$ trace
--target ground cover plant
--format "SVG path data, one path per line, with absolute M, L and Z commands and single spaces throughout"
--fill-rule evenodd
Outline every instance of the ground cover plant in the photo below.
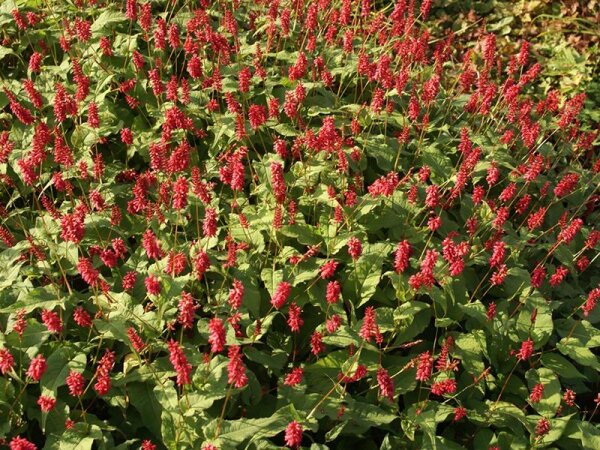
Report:
M 505 22 L 492 26 L 468 18 L 452 30 L 445 27 L 444 10 L 432 10 L 432 2 L 351 0 L 187 1 L 5 0 L 0 6 L 0 444 L 13 449 L 278 449 L 457 449 L 600 448 L 598 377 L 600 270 L 598 118 L 597 105 L 572 78 L 548 77 L 535 46 L 504 33 Z M 593 68 L 585 61 L 579 79 L 594 80 Z

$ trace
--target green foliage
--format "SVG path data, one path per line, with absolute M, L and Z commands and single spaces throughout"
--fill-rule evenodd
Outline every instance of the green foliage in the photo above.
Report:
M 434 3 L 347 1 L 218 2 L 5 0 L 0 7 L 0 441 L 18 448 L 66 449 L 276 449 L 285 447 L 321 450 L 600 448 L 598 417 L 600 286 L 598 251 L 598 87 L 592 6 L 575 5 L 579 17 L 571 17 L 558 2 L 447 1 Z M 535 46 L 521 46 L 523 38 L 535 38 Z

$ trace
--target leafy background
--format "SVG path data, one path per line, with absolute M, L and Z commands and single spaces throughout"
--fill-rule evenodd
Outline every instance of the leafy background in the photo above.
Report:
M 598 5 L 594 2 L 435 2 L 426 22 L 415 5 L 415 32 L 393 37 L 376 35 L 391 28 L 394 4 L 376 1 L 363 17 L 364 2 L 351 2 L 352 21 L 336 30 L 333 44 L 325 40 L 332 14 L 344 5 L 335 2 L 312 3 L 318 19 L 312 31 L 305 23 L 311 3 L 280 1 L 280 10 L 291 9 L 291 33 L 285 37 L 278 21 L 270 32 L 269 10 L 278 3 L 150 1 L 153 22 L 149 34 L 125 16 L 124 2 L 88 4 L 7 0 L 0 5 L 2 84 L 0 122 L 13 147 L 2 163 L 2 226 L 12 238 L 0 246 L 0 345 L 14 356 L 14 367 L 0 378 L 0 434 L 7 445 L 20 435 L 42 448 L 138 448 L 149 441 L 161 448 L 282 448 L 287 425 L 295 419 L 304 428 L 302 447 L 314 449 L 481 448 L 598 448 L 598 310 L 585 316 L 581 308 L 590 292 L 600 284 L 596 247 L 585 247 L 598 222 L 597 137 L 583 150 L 577 138 L 598 128 Z M 520 92 L 522 103 L 541 101 L 553 88 L 561 92 L 560 112 L 531 115 L 542 131 L 530 149 L 520 139 L 523 127 L 510 118 L 502 92 L 509 56 L 518 54 L 522 38 L 532 41 L 530 63 L 514 76 L 517 80 L 538 60 L 543 72 Z M 42 122 L 61 131 L 76 163 L 68 167 L 52 158 L 52 143 L 33 183 L 26 183 L 18 163 L 30 155 L 35 128 L 17 120 L 7 93 L 11 93 Z M 484 72 L 483 41 L 493 32 L 502 69 L 489 71 L 498 91 L 490 113 L 464 112 L 472 91 L 458 88 L 467 50 L 478 75 Z M 361 73 L 358 55 L 363 52 L 373 64 L 390 55 L 394 76 L 406 66 L 410 78 L 402 92 L 384 86 L 387 112 L 373 110 L 373 97 L 384 81 Z M 548 208 L 542 228 L 530 230 L 510 199 L 510 219 L 500 228 L 494 226 L 500 194 L 513 181 L 519 194 L 532 196 L 528 214 L 543 206 Z M 228 381 L 228 351 L 210 352 L 209 323 L 215 316 L 225 323 L 227 346 L 241 345 L 248 383 L 238 390 Z M 59 123 L 55 111 L 57 81 L 75 95 L 74 61 L 79 61 L 90 91 L 77 105 L 77 113 Z M 458 149 L 463 127 L 482 152 L 462 196 L 444 208 L 464 160 Z M 150 147 L 162 139 L 168 142 L 169 155 L 184 141 L 190 145 L 189 164 L 175 173 L 153 167 Z M 438 370 L 425 382 L 416 380 L 419 357 L 428 351 L 435 362 L 445 345 L 458 370 Z M 441 253 L 447 236 L 469 244 L 463 273 L 452 277 Z M 191 384 L 179 387 L 166 344 L 171 338 L 178 342 L 193 369 Z M 221 175 L 229 154 L 245 146 L 243 189 L 234 191 Z M 435 268 L 435 286 L 415 290 L 410 283 L 428 249 L 441 252 Z M 61 217 L 74 211 L 86 204 L 84 239 L 72 243 L 61 236 Z M 100 397 L 93 389 L 98 361 L 108 348 L 116 354 L 109 393 Z M 557 123 L 568 99 L 585 91 L 586 101 L 573 136 Z M 498 286 L 490 282 L 491 245 L 500 238 L 507 246 L 507 278 Z M 440 93 L 411 120 L 409 104 L 439 68 L 441 74 Z M 329 305 L 319 268 L 331 259 L 339 263 L 333 279 L 341 284 L 341 300 Z M 569 269 L 565 282 L 533 288 L 530 274 L 541 260 L 551 276 L 560 265 Z M 147 70 L 159 67 L 163 84 L 174 76 L 179 88 L 177 102 L 155 94 Z M 266 106 L 272 97 L 280 100 L 281 112 L 255 128 L 247 115 L 251 104 Z M 179 27 L 181 46 L 156 47 L 157 18 Z M 115 267 L 108 267 L 97 254 L 116 237 L 124 240 L 128 251 Z M 396 55 L 394 42 L 414 42 L 425 35 L 427 57 L 420 61 Z M 192 330 L 180 326 L 178 305 L 184 291 L 191 294 L 198 305 Z M 158 180 L 142 195 L 149 203 L 135 214 L 128 210 L 136 184 L 150 173 Z M 532 153 L 541 154 L 549 163 L 532 183 L 523 181 L 522 170 Z M 181 175 L 191 182 L 186 208 L 172 207 L 172 184 Z M 403 239 L 414 247 L 407 272 L 399 273 L 394 268 L 394 250 Z M 83 257 L 90 259 L 108 288 L 87 285 L 77 267 Z M 335 123 L 335 151 L 323 151 L 310 135 L 319 136 L 328 117 Z M 194 80 L 187 67 L 192 53 L 182 47 L 187 37 L 197 41 L 203 75 Z M 363 338 L 365 308 L 374 307 L 382 343 Z M 393 171 L 402 180 L 389 195 L 372 195 L 368 188 Z M 61 49 L 60 40 L 78 20 L 89 21 L 91 37 L 84 41 L 72 30 L 70 50 Z M 65 380 L 70 371 L 82 372 L 88 384 L 81 398 L 70 396 Z M 285 114 L 283 105 L 301 82 L 307 92 L 295 118 Z M 577 186 L 566 197 L 556 198 L 552 191 L 567 172 L 579 175 Z M 282 310 L 272 309 L 270 301 L 282 280 L 292 284 L 291 295 Z M 30 362 L 39 353 L 47 359 L 47 369 L 38 384 L 25 374 Z M 142 244 L 145 231 L 152 230 L 166 257 L 150 259 Z M 382 367 L 393 376 L 393 400 L 380 395 L 376 371 Z M 284 166 L 285 202 L 278 202 L 271 168 L 275 162 Z M 204 183 L 214 183 L 209 202 L 192 192 L 193 166 Z M 61 333 L 52 333 L 42 321 L 42 310 L 56 311 L 64 324 Z M 440 68 L 434 64 L 434 51 L 451 30 L 456 34 Z M 236 312 L 227 301 L 234 279 L 244 284 L 243 304 Z M 302 309 L 303 325 L 297 334 L 286 324 L 292 300 Z M 40 14 L 38 25 L 18 29 L 12 10 Z M 558 234 L 576 218 L 583 219 L 583 226 L 570 243 L 559 242 Z M 197 9 L 204 11 L 210 34 L 186 31 Z M 200 248 L 207 252 L 211 265 L 200 281 L 192 263 Z M 168 252 L 182 252 L 186 268 L 176 276 L 167 270 Z M 208 237 L 202 230 L 208 207 L 218 212 L 217 235 Z M 23 79 L 32 79 L 44 105 L 36 110 L 23 89 Z M 442 396 L 431 393 L 432 382 L 455 379 L 457 391 Z M 426 188 L 438 185 L 443 202 L 432 208 L 425 206 Z M 303 50 L 309 62 L 299 81 L 288 75 Z M 172 128 L 166 111 L 180 110 L 192 125 Z M 92 328 L 79 327 L 72 316 L 82 306 L 93 318 Z M 534 341 L 534 356 L 522 362 L 515 355 L 528 337 Z M 46 50 L 40 74 L 27 69 L 31 53 Z M 283 381 L 295 366 L 304 369 L 303 381 L 293 388 Z M 225 97 L 228 92 L 240 103 L 244 134 Z M 245 67 L 252 71 L 250 91 L 239 92 L 239 73 Z M 148 294 L 143 280 L 152 274 L 160 280 L 160 295 Z M 56 398 L 56 406 L 45 414 L 36 403 L 41 394 Z M 362 241 L 362 254 L 355 262 L 348 253 L 349 238 Z M 311 350 L 311 337 L 321 332 L 325 351 L 316 356 Z M 138 352 L 126 332 L 132 326 L 147 345 Z M 500 170 L 500 182 L 489 187 L 485 178 L 494 163 Z M 90 102 L 98 104 L 99 128 L 88 124 Z M 132 289 L 123 289 L 123 276 L 133 270 L 139 275 Z M 337 313 L 342 326 L 330 334 L 324 323 Z M 538 383 L 544 384 L 543 399 L 532 403 L 529 395 Z M 426 224 L 431 214 L 441 217 L 441 227 L 432 232 Z M 361 364 L 367 373 L 352 383 L 338 378 L 355 374 Z M 126 80 L 135 80 L 128 94 L 138 102 L 133 108 L 122 89 Z M 485 201 L 473 202 L 474 185 L 485 187 Z M 350 53 L 343 50 L 344 31 L 354 31 Z M 288 145 L 285 159 L 273 149 L 278 138 Z M 94 208 L 91 191 L 99 193 L 108 208 Z M 103 55 L 100 38 L 110 38 L 112 56 Z M 431 169 L 430 179 L 421 182 L 416 173 L 425 165 Z M 508 128 L 517 136 L 508 146 L 499 140 Z M 132 59 L 136 49 L 142 56 L 145 68 L 137 70 Z M 57 186 L 56 172 L 73 185 L 66 191 Z M 562 400 L 567 388 L 577 394 L 573 406 Z M 122 129 L 131 129 L 133 144 L 122 143 Z M 547 418 L 551 431 L 542 435 L 535 430 Z M 227 27 L 226 12 L 237 21 L 236 33 Z M 472 235 L 466 231 L 470 217 L 480 224 Z M 584 271 L 575 264 L 583 254 L 590 260 Z M 184 79 L 189 83 L 189 102 L 182 101 Z M 467 417 L 454 421 L 456 408 L 465 408 Z M 27 322 L 22 336 L 14 328 L 20 319 Z M 333 81 L 325 83 L 317 56 Z M 93 174 L 101 158 L 105 167 L 100 177 Z M 114 207 L 121 211 L 122 219 L 111 223 Z M 487 317 L 492 301 L 497 311 L 492 321 Z M 405 143 L 397 136 L 406 128 L 410 134 Z M 43 198 L 56 208 L 57 214 L 41 204 Z M 306 48 L 314 35 L 315 51 Z M 226 322 L 234 316 L 240 329 Z M 354 118 L 361 131 L 350 130 Z

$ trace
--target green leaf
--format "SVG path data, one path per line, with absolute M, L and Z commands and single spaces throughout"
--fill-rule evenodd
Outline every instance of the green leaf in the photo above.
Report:
M 6 341 L 14 348 L 24 349 L 29 358 L 33 358 L 39 351 L 42 346 L 50 337 L 50 333 L 44 325 L 34 320 L 28 320 L 26 329 L 21 337 L 16 333 L 11 333 L 6 337 Z
M 123 342 L 128 343 L 129 341 L 126 330 L 128 329 L 126 322 L 120 319 L 112 318 L 109 320 L 95 319 L 93 322 L 97 330 L 103 334 L 105 338 L 117 340 Z
M 332 345 L 340 347 L 347 347 L 351 345 L 359 345 L 362 339 L 358 335 L 355 331 L 346 326 L 342 326 L 332 335 L 325 336 L 322 341 L 326 344 Z
M 14 51 L 12 49 L 2 46 L 0 46 L 0 60 L 2 60 L 5 56 L 9 55 L 14 54 Z
M 399 418 L 397 414 L 386 411 L 384 409 L 369 403 L 350 400 L 345 410 L 344 415 L 357 425 L 367 427 L 378 427 L 385 424 L 388 424 Z
M 363 146 L 366 155 L 376 159 L 378 167 L 385 172 L 391 171 L 394 167 L 399 145 L 397 141 L 383 135 L 377 135 L 373 136 L 369 136 L 368 139 L 359 137 L 356 138 L 357 142 Z
M 62 305 L 64 301 L 62 296 L 52 285 L 32 289 L 28 291 L 21 291 L 16 302 L 11 305 L 0 310 L 0 313 L 8 313 L 23 310 L 28 313 L 36 309 L 52 309 L 58 305 Z
M 235 448 L 246 441 L 256 441 L 265 438 L 274 436 L 284 430 L 290 421 L 289 407 L 284 407 L 269 417 L 254 419 L 222 420 L 220 429 L 219 440 L 222 448 Z M 205 434 L 208 436 L 214 436 L 220 419 L 216 419 L 205 427 Z
M 298 133 L 300 132 L 290 125 L 286 123 L 279 123 L 271 128 L 280 134 L 287 137 L 292 137 L 297 136 L 301 133 Z
M 446 405 L 439 405 L 435 403 L 432 403 L 428 406 L 426 411 L 422 411 L 415 415 L 416 422 L 425 435 L 422 448 L 433 449 L 437 449 L 438 440 L 436 438 L 436 434 L 437 424 L 445 420 L 452 412 L 452 408 Z
M 530 390 L 530 392 L 537 383 L 543 384 L 544 388 L 542 399 L 536 403 L 530 402 L 531 406 L 541 415 L 548 418 L 554 417 L 561 402 L 561 386 L 557 377 L 551 369 L 542 368 L 535 370 L 531 370 L 527 372 L 526 376 Z
M 106 8 L 94 22 L 91 26 L 91 30 L 94 35 L 98 34 L 102 30 L 106 27 L 109 27 L 117 23 L 124 22 L 126 19 L 124 15 L 121 11 L 115 11 Z
M 161 433 L 163 441 L 167 446 L 169 448 L 177 448 L 176 435 L 176 431 L 180 422 L 178 419 L 179 416 L 177 392 L 172 382 L 169 381 L 162 384 L 163 385 L 158 384 L 154 386 L 153 391 L 158 402 L 162 406 L 161 417 Z
M 344 298 L 350 299 L 359 307 L 368 302 L 375 292 L 381 277 L 383 262 L 392 248 L 390 244 L 380 242 L 380 243 L 365 245 L 362 255 L 351 270 L 343 287 Z
M 567 416 L 561 417 L 557 417 L 549 420 L 550 424 L 550 428 L 549 432 L 540 439 L 541 443 L 545 446 L 549 445 L 553 443 L 561 438 L 570 421 L 573 416 L 573 414 Z M 526 417 L 529 421 L 531 430 L 535 430 L 535 426 L 540 418 L 540 416 L 535 415 Z M 532 434 L 531 439 L 534 440 L 537 438 L 533 432 Z
M 45 444 L 44 449 L 53 450 L 88 450 L 92 448 L 95 440 L 102 440 L 102 431 L 98 425 L 91 425 L 81 422 L 75 424 L 72 429 L 67 430 L 59 436 L 54 434 L 49 436 L 49 437 Z
M 541 358 L 541 362 L 543 366 L 549 368 L 561 377 L 569 379 L 585 379 L 586 377 L 570 362 L 562 356 L 556 353 L 544 353 Z
M 424 310 L 428 310 L 431 306 L 423 302 L 413 301 L 408 303 L 404 303 L 397 308 L 394 312 L 394 321 L 400 321 L 404 320 L 411 319 L 418 313 Z
M 422 164 L 427 165 L 431 168 L 432 176 L 432 181 L 446 181 L 449 173 L 453 172 L 453 166 L 447 155 L 434 144 L 424 148 L 421 156 Z
M 564 355 L 570 357 L 578 363 L 595 369 L 600 372 L 600 363 L 597 356 L 595 355 L 578 340 L 577 339 L 565 337 L 557 344 L 558 350 Z
M 402 344 L 417 336 L 426 329 L 430 322 L 432 314 L 430 306 L 420 302 L 403 303 L 395 312 L 394 317 L 397 335 L 393 345 Z M 426 305 L 424 309 L 422 305 Z
M 40 381 L 41 385 L 44 390 L 50 391 L 51 395 L 56 398 L 57 388 L 66 384 L 66 378 L 69 372 L 67 352 L 65 348 L 60 348 L 50 355 L 47 360 L 47 369 Z
M 521 340 L 525 340 L 531 335 L 537 347 L 544 345 L 550 337 L 554 329 L 551 311 L 545 299 L 541 295 L 537 294 L 527 296 L 523 308 L 522 308 L 517 321 L 517 331 Z M 531 318 L 534 310 L 537 310 L 535 323 L 531 324 Z
M 459 358 L 467 371 L 474 376 L 479 376 L 485 368 L 482 357 L 487 353 L 487 347 L 485 333 L 481 330 L 473 330 L 472 332 L 467 334 L 462 333 L 455 339 L 455 349 L 451 352 Z
M 278 372 L 282 370 L 288 358 L 288 354 L 282 350 L 278 350 L 276 349 L 269 353 L 261 351 L 254 347 L 247 347 L 244 352 L 248 359 Z
M 589 422 L 579 422 L 578 426 L 581 433 L 581 442 L 583 449 L 588 450 L 596 450 L 600 448 L 600 431 L 597 425 L 594 425 Z
M 193 382 L 196 389 L 192 392 L 188 394 L 191 404 L 191 408 L 197 411 L 201 411 L 209 408 L 214 404 L 215 400 L 221 399 L 226 397 L 228 390 L 228 379 L 227 370 L 228 360 L 222 356 L 214 357 L 208 368 L 201 368 L 194 373 Z
M 160 432 L 162 429 L 162 407 L 156 396 L 152 386 L 148 383 L 129 383 L 127 386 L 128 395 L 132 404 L 139 412 L 144 423 L 151 432 L 153 432 L 158 439 L 163 439 Z
M 503 401 L 488 401 L 489 409 L 489 413 L 488 417 L 490 422 L 499 426 L 507 427 L 511 427 L 514 434 L 520 434 L 521 431 L 514 427 L 520 424 L 529 429 L 530 425 L 523 411 L 513 404 Z

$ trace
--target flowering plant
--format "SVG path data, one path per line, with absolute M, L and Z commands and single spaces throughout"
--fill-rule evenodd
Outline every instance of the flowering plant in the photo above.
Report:
M 598 269 L 600 160 L 593 148 L 598 136 L 583 93 L 567 97 L 538 83 L 544 70 L 524 41 L 512 52 L 498 50 L 495 35 L 487 32 L 477 44 L 466 49 L 454 35 L 427 25 L 432 1 L 383 3 L 347 0 L 247 2 L 113 1 L 40 2 L 5 0 L 0 7 L 2 78 L 0 137 L 0 436 L 11 448 L 200 448 L 205 449 L 342 448 L 598 448 L 597 408 L 600 278 Z

